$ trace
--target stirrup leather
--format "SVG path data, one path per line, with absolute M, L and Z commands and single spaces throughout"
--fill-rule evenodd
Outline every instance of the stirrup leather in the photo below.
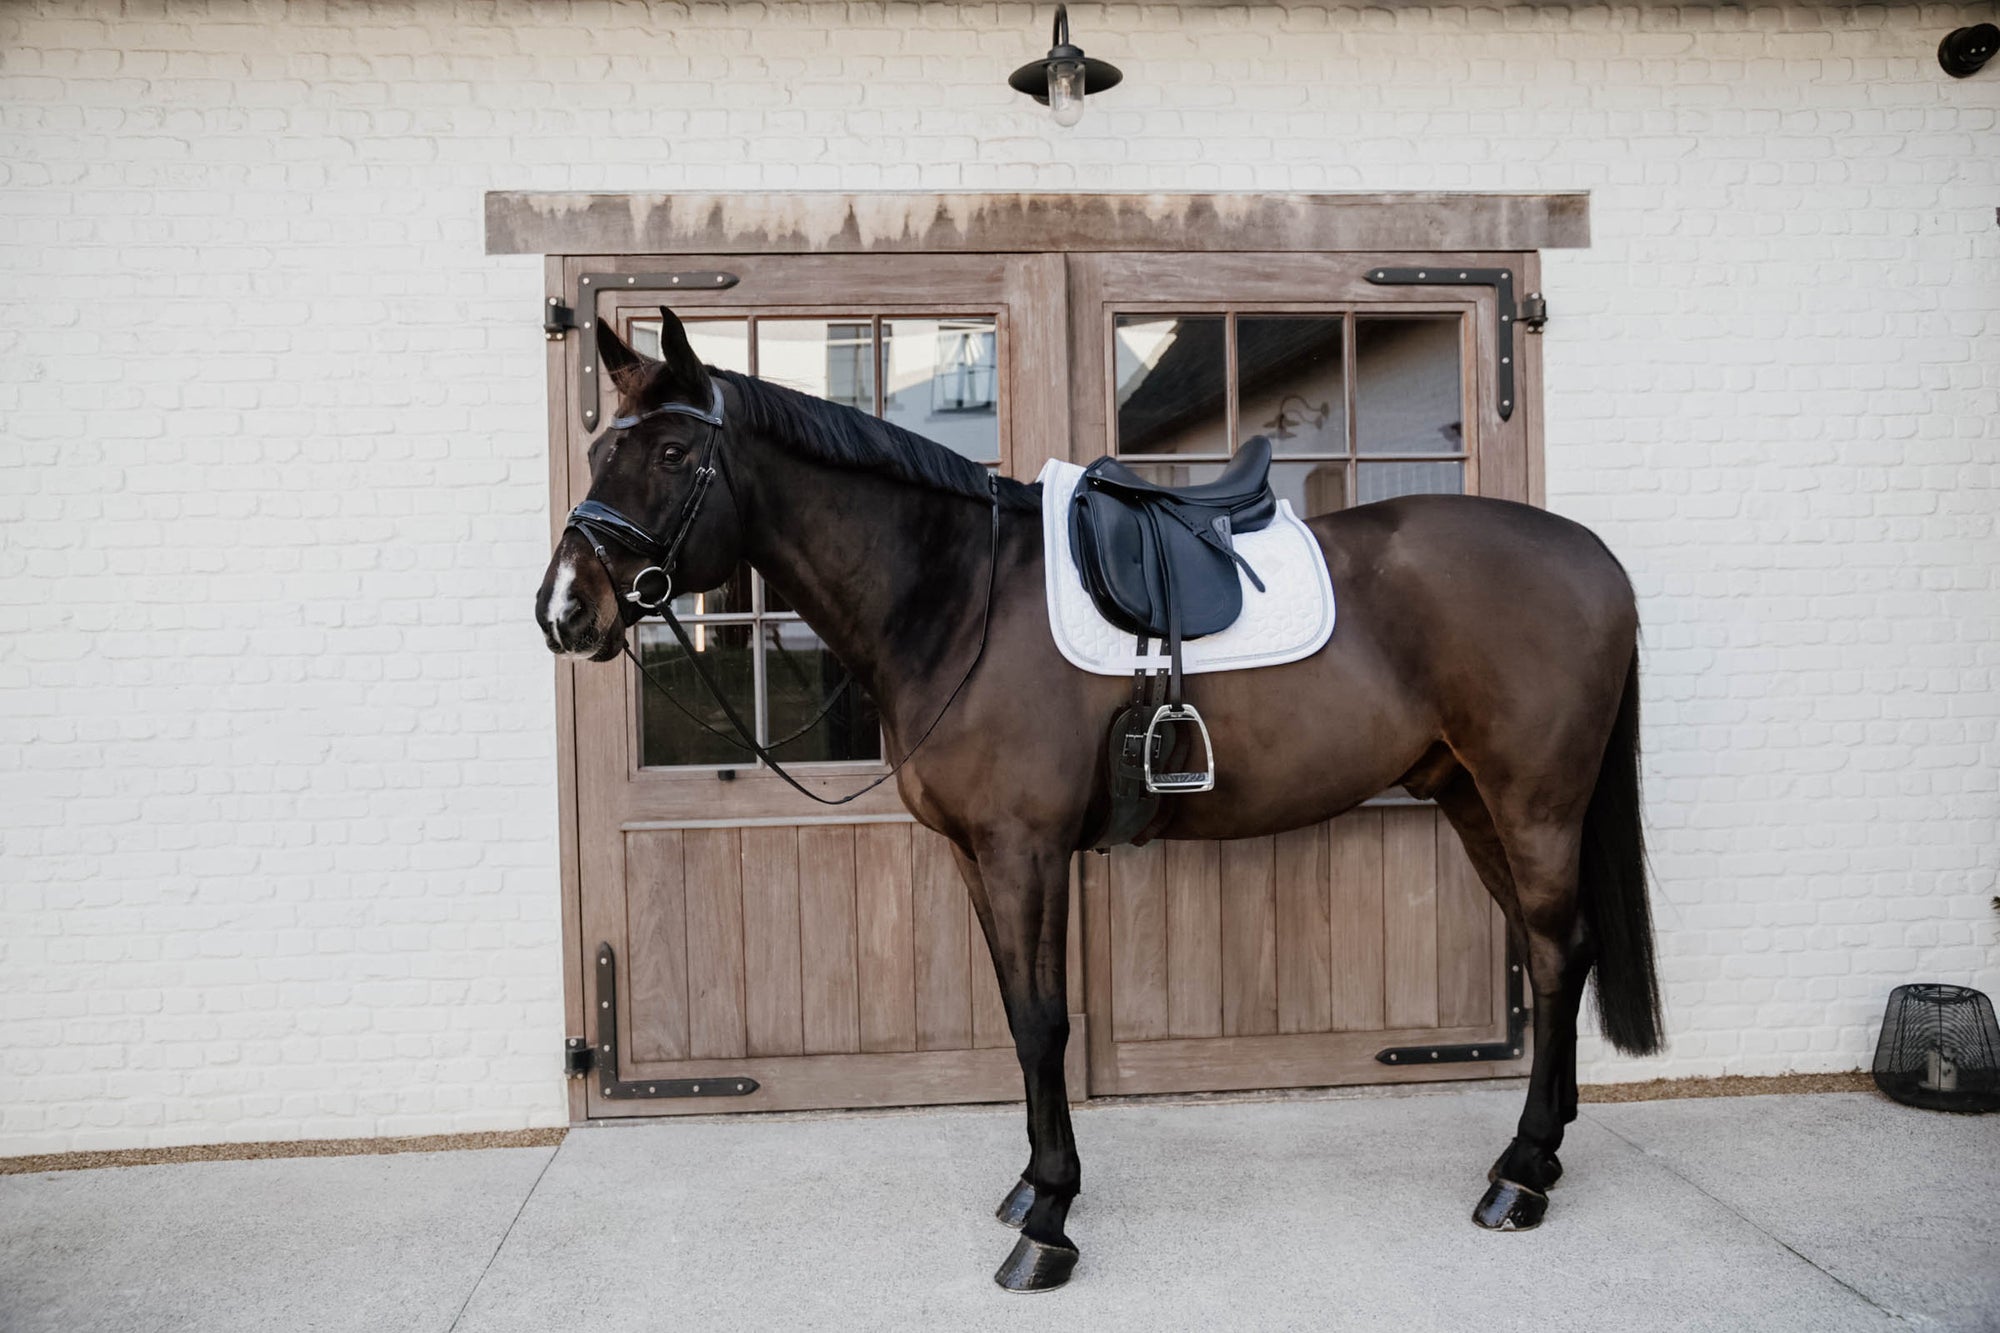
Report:
M 1143 768 L 1146 790 L 1153 794 L 1179 794 L 1207 792 L 1213 789 L 1215 780 L 1212 744 L 1205 723 L 1194 705 L 1181 703 L 1164 703 L 1157 707 L 1148 723 L 1142 747 Z M 1162 724 L 1192 722 L 1199 736 L 1201 747 L 1200 766 L 1194 770 L 1170 773 L 1154 771 L 1153 760 L 1156 739 Z

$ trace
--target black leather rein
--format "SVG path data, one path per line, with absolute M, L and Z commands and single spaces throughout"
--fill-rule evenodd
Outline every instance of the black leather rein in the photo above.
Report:
M 744 746 L 796 791 L 819 804 L 834 806 L 848 804 L 893 778 L 927 740 L 956 701 L 982 658 L 988 642 L 999 549 L 999 502 L 997 477 L 988 476 L 991 519 L 988 576 L 978 648 L 940 711 L 900 759 L 885 772 L 852 793 L 834 799 L 819 795 L 794 778 L 755 736 L 710 673 L 671 606 L 677 558 L 710 487 L 720 475 L 719 442 L 725 423 L 722 387 L 714 383 L 711 406 L 706 411 L 693 405 L 672 403 L 638 414 L 612 419 L 612 429 L 628 429 L 652 417 L 678 414 L 708 425 L 690 494 L 683 504 L 671 537 L 665 542 L 609 504 L 587 499 L 573 508 L 565 525 L 582 533 L 616 587 L 606 543 L 618 545 L 652 562 L 636 575 L 623 600 L 665 620 L 702 684 L 736 733 L 732 737 L 701 720 L 640 660 L 621 629 L 621 649 L 643 676 L 685 715 L 711 734 Z M 851 672 L 809 722 L 771 746 L 784 746 L 822 721 L 852 680 Z

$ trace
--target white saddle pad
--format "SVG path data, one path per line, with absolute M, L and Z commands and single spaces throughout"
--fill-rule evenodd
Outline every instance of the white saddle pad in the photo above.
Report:
M 1307 527 L 1281 498 L 1276 518 L 1264 530 L 1234 535 L 1234 546 L 1266 584 L 1262 593 L 1238 571 L 1243 590 L 1243 611 L 1234 623 L 1222 631 L 1183 643 L 1183 671 L 1197 673 L 1280 665 L 1313 655 L 1328 641 L 1336 622 L 1334 594 L 1321 547 Z M 1065 461 L 1051 460 L 1042 471 L 1047 606 L 1052 634 L 1063 656 L 1076 667 L 1095 674 L 1119 676 L 1169 667 L 1164 645 L 1157 639 L 1144 659 L 1137 654 L 1137 637 L 1102 618 L 1077 572 L 1070 545 L 1068 505 L 1083 468 Z

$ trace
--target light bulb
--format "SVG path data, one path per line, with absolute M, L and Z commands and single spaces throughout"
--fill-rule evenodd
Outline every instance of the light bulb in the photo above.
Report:
M 1065 61 L 1053 65 L 1049 70 L 1048 91 L 1049 106 L 1054 120 L 1059 126 L 1068 127 L 1076 125 L 1083 114 L 1085 93 L 1085 70 L 1081 61 Z

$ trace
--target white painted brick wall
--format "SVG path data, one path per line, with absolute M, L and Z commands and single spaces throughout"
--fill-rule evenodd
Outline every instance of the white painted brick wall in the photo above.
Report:
M 216 1140 L 428 1132 L 562 1121 L 551 669 L 527 616 L 547 544 L 538 260 L 482 255 L 481 195 L 487 188 L 1089 190 L 1590 189 L 1596 244 L 1546 259 L 1550 502 L 1598 528 L 1628 562 L 1644 598 L 1651 812 L 1673 1051 L 1646 1063 L 1585 1051 L 1590 1079 L 1851 1068 L 1866 1061 L 1887 987 L 1920 976 L 2000 988 L 1995 832 L 2000 820 L 2000 467 L 2000 68 L 1954 83 L 1933 62 L 1939 36 L 1995 6 L 1300 7 L 1079 5 L 1078 36 L 1129 74 L 1069 133 L 1003 88 L 1004 72 L 1041 48 L 1049 13 L 1026 6 L 126 2 L 0 8 L 0 413 L 0 1153 Z

